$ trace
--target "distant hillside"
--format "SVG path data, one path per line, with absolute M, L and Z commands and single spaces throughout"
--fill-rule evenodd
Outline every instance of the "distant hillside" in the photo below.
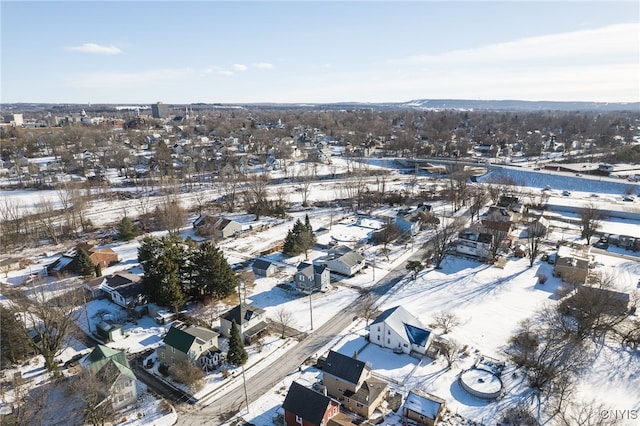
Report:
M 325 110 L 347 110 L 370 109 L 384 110 L 405 109 L 444 110 L 515 111 L 531 112 L 538 111 L 599 111 L 604 112 L 627 111 L 640 112 L 640 102 L 628 103 L 576 102 L 531 101 L 509 100 L 472 100 L 450 99 L 419 99 L 406 102 L 381 102 L 377 103 L 355 102 L 315 103 L 253 103 L 231 104 L 215 103 L 169 104 L 170 108 L 184 110 L 185 105 L 190 105 L 194 111 L 203 111 L 232 108 L 247 108 Z M 122 108 L 121 104 L 96 104 L 92 105 L 82 104 L 22 103 L 0 104 L 0 111 L 52 111 L 60 113 L 84 109 L 88 113 L 115 111 Z
M 530 101 L 510 100 L 464 100 L 442 99 L 435 100 L 424 99 L 420 100 L 415 100 L 405 103 L 404 106 L 422 109 L 448 109 L 471 110 L 504 111 L 604 111 L 640 111 L 640 102 L 630 103 L 577 102 Z

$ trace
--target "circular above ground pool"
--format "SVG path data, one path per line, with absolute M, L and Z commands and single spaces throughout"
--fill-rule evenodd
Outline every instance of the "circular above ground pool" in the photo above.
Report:
M 461 373 L 459 380 L 460 384 L 464 390 L 477 397 L 485 399 L 496 399 L 501 395 L 503 387 L 501 379 L 491 371 L 479 368 L 472 368 Z

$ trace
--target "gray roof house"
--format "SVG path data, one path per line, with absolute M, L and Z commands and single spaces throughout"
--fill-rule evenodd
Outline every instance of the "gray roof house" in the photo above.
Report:
M 242 226 L 240 223 L 228 218 L 212 216 L 207 214 L 201 214 L 193 223 L 193 227 L 197 235 L 203 236 L 212 235 L 218 238 L 228 238 L 242 231 Z
M 388 384 L 371 376 L 371 366 L 362 361 L 331 350 L 328 355 L 323 367 L 323 383 L 326 388 L 328 396 L 334 397 L 343 403 L 344 408 L 365 418 L 369 418 L 384 399 L 388 393 Z
M 220 316 L 220 331 L 223 336 L 230 337 L 230 333 L 232 322 L 241 327 L 243 337 L 246 342 L 251 343 L 257 339 L 268 331 L 268 324 L 266 321 L 265 311 L 262 309 L 249 304 L 241 303 Z
M 361 254 L 344 245 L 339 245 L 329 250 L 327 255 L 316 259 L 316 263 L 325 265 L 332 271 L 347 276 L 352 276 L 365 267 L 365 259 Z
M 329 289 L 330 285 L 330 270 L 326 265 L 318 264 L 310 264 L 302 261 L 298 266 L 298 270 L 294 275 L 294 280 L 297 290 L 303 293 L 308 294 L 318 291 L 325 291 Z
M 125 272 L 117 272 L 117 273 L 95 278 L 85 283 L 84 287 L 91 292 L 93 297 L 99 297 L 101 293 L 109 296 L 113 302 L 124 308 L 133 307 L 144 303 L 142 278 L 138 275 Z
M 416 352 L 420 354 L 425 354 L 431 342 L 433 336 L 431 330 L 421 323 L 422 322 L 401 306 L 397 306 L 386 310 L 377 317 L 369 326 L 369 338 L 370 342 L 382 347 L 392 349 L 396 352 L 403 353 L 407 353 Z
M 278 270 L 277 266 L 273 263 L 269 261 L 261 259 L 256 259 L 252 265 L 252 269 L 255 275 L 259 275 L 261 276 L 268 277 L 274 275 Z

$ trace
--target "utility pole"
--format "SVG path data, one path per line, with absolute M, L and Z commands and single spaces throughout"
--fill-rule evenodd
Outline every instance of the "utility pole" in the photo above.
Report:
M 244 344 L 244 338 L 242 330 L 243 306 L 244 305 L 241 299 L 241 288 L 239 282 L 238 287 L 238 292 L 240 307 L 240 320 L 238 325 L 240 337 Z M 249 409 L 248 394 L 247 390 L 245 372 L 244 365 L 241 365 L 241 370 L 242 374 L 244 391 L 245 397 L 245 402 L 248 415 L 249 413 Z
M 312 303 L 312 299 L 311 297 L 313 293 L 312 290 L 309 294 L 309 300 L 310 314 L 311 330 L 313 330 L 313 320 Z

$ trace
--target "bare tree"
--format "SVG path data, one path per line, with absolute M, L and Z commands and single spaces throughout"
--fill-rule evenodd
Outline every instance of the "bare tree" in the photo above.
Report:
M 267 190 L 268 178 L 266 174 L 255 174 L 250 177 L 247 182 L 247 186 L 244 195 L 247 211 L 256 216 L 255 220 L 259 220 L 262 215 L 268 210 L 268 188 Z
M 597 209 L 593 204 L 589 204 L 582 208 L 578 209 L 578 214 L 580 219 L 581 233 L 581 237 L 587 240 L 588 245 L 590 240 L 595 233 L 599 227 L 603 218 L 603 216 Z
M 178 234 L 185 222 L 186 218 L 186 211 L 183 209 L 177 196 L 174 195 L 164 196 L 161 202 L 156 208 L 156 220 L 160 227 L 167 230 L 171 234 Z
M 459 317 L 454 313 L 450 311 L 441 311 L 434 314 L 432 326 L 438 328 L 442 329 L 444 334 L 447 334 L 451 332 L 453 328 L 457 327 L 461 322 Z
M 440 353 L 447 363 L 447 367 L 451 368 L 458 359 L 460 351 L 460 346 L 458 342 L 453 340 L 447 340 L 443 342 L 440 348 Z
M 443 217 L 435 227 L 431 239 L 427 244 L 427 256 L 431 255 L 435 268 L 440 269 L 442 263 L 448 254 L 451 247 L 458 233 L 463 227 L 465 222 L 463 218 L 456 217 L 454 218 L 445 218 Z
M 228 212 L 232 212 L 235 210 L 237 202 L 237 197 L 241 184 L 241 176 L 234 171 L 220 173 L 220 176 L 218 188 L 221 194 L 221 199 L 223 204 Z
M 361 298 L 359 304 L 359 313 L 365 320 L 365 325 L 368 326 L 370 320 L 376 316 L 378 311 L 375 307 L 376 303 L 376 300 L 370 292 L 368 292 L 363 296 Z
M 527 232 L 527 245 L 528 251 L 527 255 L 529 259 L 529 266 L 532 267 L 540 251 L 540 244 L 544 235 L 544 231 L 542 227 L 535 226 L 535 224 L 533 224 L 528 227 Z
M 298 182 L 296 186 L 302 197 L 302 204 L 304 207 L 308 206 L 308 198 L 310 191 L 312 181 L 313 173 L 312 169 L 309 167 L 309 163 L 303 163 L 304 165 L 299 172 L 297 178 Z
M 58 244 L 60 240 L 56 225 L 57 213 L 51 201 L 49 200 L 43 199 L 35 205 L 35 214 L 38 224 L 43 230 L 45 235 L 46 235 L 53 240 L 54 244 Z
M 286 333 L 287 329 L 291 327 L 294 322 L 294 318 L 292 313 L 284 307 L 282 306 L 275 311 L 275 318 L 276 324 L 280 332 L 282 340 L 286 337 Z
M 13 288 L 5 289 L 4 294 L 9 302 L 7 307 L 17 317 L 21 318 L 23 337 L 32 347 L 38 353 L 44 357 L 47 370 L 56 372 L 58 368 L 55 358 L 63 348 L 67 337 L 71 332 L 74 326 L 74 322 L 79 316 L 81 311 L 76 308 L 80 305 L 79 296 L 75 291 L 64 291 L 58 284 L 34 283 L 31 288 Z

